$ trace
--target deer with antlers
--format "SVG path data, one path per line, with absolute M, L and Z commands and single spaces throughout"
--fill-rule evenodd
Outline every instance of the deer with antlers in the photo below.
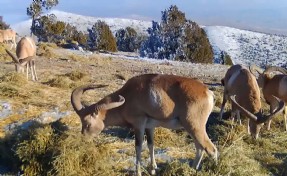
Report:
M 11 52 L 10 51 L 6 49 L 6 51 L 11 57 L 15 63 L 15 66 L 16 72 L 23 73 L 25 73 L 25 66 L 26 68 L 27 80 L 29 76 L 29 69 L 30 69 L 33 81 L 37 81 L 38 79 L 36 71 L 35 61 L 36 55 L 36 47 L 35 43 L 33 39 L 29 37 L 23 37 L 18 43 L 16 49 L 16 53 L 17 57 Z

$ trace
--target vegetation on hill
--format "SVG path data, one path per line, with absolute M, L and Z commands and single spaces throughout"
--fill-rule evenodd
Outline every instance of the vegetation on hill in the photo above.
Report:
M 171 6 L 171 7 L 162 12 L 162 18 L 161 23 L 153 22 L 153 26 L 147 30 L 149 34 L 148 39 L 144 41 L 140 49 L 140 55 L 144 57 L 148 57 L 160 59 L 166 59 L 183 61 L 187 61 L 197 63 L 213 63 L 213 53 L 212 49 L 205 32 L 196 23 L 186 19 L 185 14 L 178 9 L 177 6 Z
M 0 30 L 6 29 L 10 28 L 10 26 L 2 20 L 0 20 Z
M 135 52 L 139 47 L 142 41 L 140 39 L 140 35 L 139 37 L 136 31 L 136 30 L 131 27 L 126 27 L 128 28 L 122 29 L 117 30 L 115 35 L 117 43 L 117 47 L 119 51 L 130 52 Z
M 35 19 L 34 34 L 39 38 L 37 39 L 41 42 L 50 42 L 60 44 L 58 45 L 64 44 L 68 42 L 76 42 L 80 45 L 87 48 L 87 44 L 88 36 L 82 32 L 78 31 L 75 26 L 71 26 L 70 24 L 60 21 L 57 21 L 56 17 L 52 14 L 49 15 L 46 15 L 42 16 L 36 20 Z
M 91 48 L 91 49 L 96 50 L 112 51 L 113 52 L 117 51 L 117 49 L 116 40 L 111 31 L 108 25 L 103 21 L 100 21 L 100 20 L 96 22 L 91 29 L 88 29 L 89 35 L 89 44 Z

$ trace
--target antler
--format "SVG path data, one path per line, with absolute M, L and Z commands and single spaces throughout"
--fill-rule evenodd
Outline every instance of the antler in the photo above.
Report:
M 263 69 L 262 69 L 254 64 L 253 64 L 249 66 L 249 69 L 252 74 L 255 75 L 255 71 L 256 71 L 260 74 L 264 73 L 263 72 Z
M 97 106 L 96 105 L 96 109 L 99 111 L 100 110 L 107 110 L 115 108 L 120 106 L 125 102 L 125 98 L 123 96 L 119 95 L 120 100 L 118 102 L 114 102 L 106 104 L 101 104 Z
M 287 70 L 281 67 L 275 66 L 271 66 L 267 68 L 266 69 L 264 72 L 265 73 L 269 73 L 274 71 L 278 71 L 284 74 L 287 74 Z
M 230 97 L 231 100 L 237 108 L 249 118 L 253 120 L 258 124 L 263 123 L 271 119 L 279 113 L 281 113 L 283 110 L 285 106 L 285 105 L 284 101 L 278 99 L 277 97 L 273 96 L 279 103 L 279 106 L 276 111 L 269 115 L 265 116 L 260 114 L 261 115 L 257 116 L 250 112 L 246 109 L 237 103 L 236 99 L 235 98 L 236 95 L 234 95 Z
M 16 56 L 8 50 L 6 49 L 4 50 L 8 53 L 7 54 L 11 56 L 14 62 L 19 63 L 20 63 Z

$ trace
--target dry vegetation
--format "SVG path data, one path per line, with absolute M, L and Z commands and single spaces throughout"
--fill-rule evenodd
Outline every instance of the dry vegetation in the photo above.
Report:
M 282 116 L 276 117 L 271 126 L 271 131 L 262 130 L 260 139 L 254 141 L 246 132 L 246 127 L 231 123 L 227 120 L 221 121 L 217 120 L 222 97 L 222 88 L 219 84 L 219 80 L 224 73 L 200 74 L 196 75 L 188 68 L 166 63 L 151 63 L 144 61 L 127 60 L 114 56 L 102 56 L 97 54 L 87 55 L 57 48 L 49 44 L 41 44 L 39 51 L 41 56 L 36 61 L 39 78 L 39 82 L 26 81 L 25 76 L 15 73 L 14 66 L 0 48 L 0 63 L 0 112 L 4 111 L 3 102 L 11 104 L 12 112 L 6 116 L 0 117 L 0 167 L 0 174 L 15 174 L 19 172 L 29 175 L 133 175 L 135 159 L 133 132 L 128 129 L 114 127 L 106 130 L 95 139 L 88 139 L 80 135 L 80 120 L 72 110 L 70 103 L 70 93 L 77 86 L 89 83 L 103 84 L 108 86 L 87 93 L 83 96 L 86 103 L 92 103 L 121 87 L 127 78 L 144 73 L 172 73 L 192 77 L 198 77 L 210 85 L 210 89 L 214 91 L 216 101 L 214 110 L 209 119 L 207 128 L 209 136 L 216 144 L 220 153 L 219 161 L 217 165 L 209 157 L 204 157 L 201 170 L 196 172 L 188 165 L 194 157 L 195 149 L 191 138 L 183 131 L 179 130 L 175 131 L 162 128 L 157 128 L 155 136 L 155 147 L 156 158 L 159 168 L 156 175 L 170 176 L 175 175 L 197 175 L 201 176 L 220 175 L 251 175 L 255 176 L 270 175 L 282 176 L 287 174 L 287 134 L 284 130 Z M 54 122 L 52 118 L 44 122 L 39 120 L 45 113 L 55 111 L 60 112 L 70 112 Z M 144 166 L 148 165 L 149 159 L 146 144 L 144 144 L 143 159 Z M 144 167 L 145 175 L 149 175 L 146 167 Z M 207 70 L 212 70 L 212 64 Z M 53 117 L 49 113 L 46 117 Z M 229 113 L 224 113 L 226 118 Z

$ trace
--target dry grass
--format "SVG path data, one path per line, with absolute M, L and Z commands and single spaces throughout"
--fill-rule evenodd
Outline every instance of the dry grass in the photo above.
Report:
M 38 44 L 37 49 L 37 55 L 40 56 L 48 58 L 56 58 L 59 56 L 53 52 L 53 49 L 57 48 L 57 45 L 52 43 L 44 43 L 42 42 Z
M 10 50 L 10 45 L 5 44 L 1 43 L 0 44 L 0 61 L 6 61 L 4 62 L 11 61 L 12 61 L 12 58 L 6 53 L 5 49 L 9 49 L 10 51 L 12 50 L 13 54 L 14 53 L 16 52 L 14 48 L 13 49 Z

